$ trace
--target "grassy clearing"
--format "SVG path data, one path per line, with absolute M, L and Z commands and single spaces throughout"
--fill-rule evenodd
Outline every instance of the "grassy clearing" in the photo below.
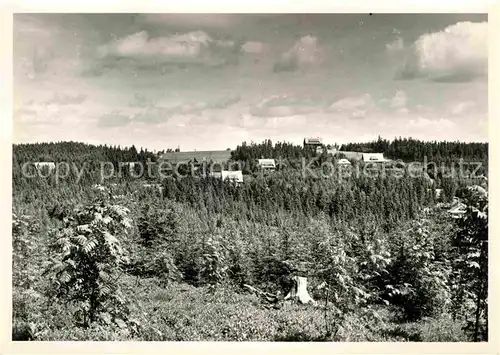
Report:
M 226 150 L 214 151 L 197 151 L 177 152 L 173 152 L 165 153 L 162 157 L 162 159 L 167 160 L 173 162 L 184 161 L 188 161 L 194 159 L 196 159 L 201 162 L 204 158 L 208 161 L 212 160 L 214 161 L 225 162 L 231 158 L 231 151 Z
M 162 288 L 156 279 L 143 279 L 138 283 L 136 279 L 128 277 L 124 288 L 127 295 L 136 300 L 131 306 L 131 317 L 138 326 L 125 329 L 110 325 L 94 324 L 88 329 L 79 328 L 72 325 L 68 310 L 55 305 L 46 319 L 47 328 L 40 325 L 37 340 L 92 340 L 111 341 L 115 340 L 158 341 L 352 341 L 462 341 L 467 340 L 460 328 L 461 324 L 455 323 L 450 319 L 426 319 L 417 323 L 405 323 L 399 324 L 393 321 L 394 314 L 386 310 L 379 310 L 380 319 L 367 322 L 354 316 L 348 317 L 337 334 L 327 336 L 324 309 L 321 304 L 317 307 L 294 304 L 284 304 L 281 309 L 266 308 L 255 295 L 237 292 L 229 287 L 221 287 L 215 290 L 205 287 L 195 287 L 185 284 L 174 283 Z

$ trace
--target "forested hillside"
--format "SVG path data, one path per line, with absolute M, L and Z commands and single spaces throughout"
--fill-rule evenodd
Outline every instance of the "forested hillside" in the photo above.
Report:
M 448 169 L 454 165 L 458 165 L 461 158 L 465 163 L 470 162 L 482 163 L 477 175 L 488 173 L 488 143 L 479 143 L 423 141 L 410 138 L 396 138 L 391 141 L 379 137 L 377 140 L 364 143 L 347 143 L 342 145 L 339 152 L 346 151 L 352 151 L 370 153 L 383 153 L 386 158 L 397 161 L 410 162 L 433 163 L 439 168 L 443 165 Z M 274 158 L 285 165 L 300 166 L 301 160 L 316 157 L 318 165 L 327 160 L 326 153 L 317 155 L 314 150 L 286 142 L 278 142 L 273 144 L 271 140 L 266 140 L 261 143 L 250 143 L 244 142 L 235 149 L 231 155 L 233 160 L 247 162 L 250 171 L 255 170 L 255 159 L 264 158 Z
M 133 146 L 126 148 L 122 148 L 118 146 L 112 146 L 102 145 L 98 146 L 76 142 L 61 142 L 59 143 L 49 143 L 19 144 L 13 145 L 13 157 L 14 163 L 35 162 L 43 161 L 62 162 L 78 162 L 93 161 L 98 162 L 103 161 L 120 162 L 137 161 L 146 162 L 148 158 L 156 162 L 156 155 L 143 149 L 139 151 Z
M 341 178 L 304 176 L 293 163 L 266 175 L 253 174 L 240 186 L 212 178 L 187 177 L 158 180 L 163 189 L 144 185 L 146 178 L 125 177 L 103 182 L 99 172 L 100 162 L 155 161 L 155 154 L 133 148 L 94 146 L 71 142 L 13 146 L 13 266 L 14 338 L 40 340 L 306 340 L 347 341 L 481 341 L 487 338 L 487 264 L 488 218 L 487 183 L 461 176 L 434 176 L 348 175 Z M 398 139 L 391 142 L 380 139 L 374 143 L 343 145 L 342 150 L 384 151 L 392 160 L 420 160 L 424 154 L 447 163 L 460 159 L 488 162 L 487 144 L 424 142 Z M 291 161 L 315 155 L 297 145 L 267 141 L 261 144 L 241 144 L 232 153 L 232 160 L 249 161 L 263 157 L 285 158 Z M 24 177 L 21 166 L 28 161 L 76 162 L 89 164 L 82 178 Z M 317 306 L 286 303 L 282 296 L 289 292 L 294 274 L 308 278 L 308 289 Z M 454 219 L 447 211 L 455 197 L 467 206 L 464 215 Z M 261 290 L 263 294 L 249 294 L 244 284 Z
M 482 143 L 453 142 L 445 141 L 440 142 L 434 141 L 422 141 L 410 138 L 396 138 L 391 141 L 379 137 L 378 140 L 366 143 L 350 143 L 342 145 L 341 150 L 346 151 L 373 152 L 383 152 L 388 158 L 395 159 L 400 159 L 405 161 L 420 160 L 427 156 L 428 161 L 433 161 L 437 163 L 457 161 L 461 158 L 467 161 L 480 161 L 487 164 L 488 150 L 488 143 Z

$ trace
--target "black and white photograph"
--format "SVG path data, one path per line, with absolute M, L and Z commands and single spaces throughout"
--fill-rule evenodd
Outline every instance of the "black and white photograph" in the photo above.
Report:
M 488 13 L 383 13 L 375 11 L 359 13 L 67 13 L 29 12 L 13 14 L 12 195 L 12 241 L 11 341 L 258 342 L 489 342 L 489 266 Z

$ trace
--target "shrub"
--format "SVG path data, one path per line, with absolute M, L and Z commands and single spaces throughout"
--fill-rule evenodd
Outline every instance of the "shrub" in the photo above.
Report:
M 223 282 L 227 278 L 228 265 L 226 261 L 226 254 L 227 250 L 219 234 L 212 237 L 208 237 L 204 244 L 204 249 L 201 257 L 200 276 L 201 281 L 214 287 Z
M 106 324 L 113 322 L 120 324 L 127 318 L 127 307 L 120 290 L 119 281 L 124 263 L 128 260 L 126 251 L 121 246 L 120 238 L 130 226 L 130 221 L 127 217 L 128 210 L 120 205 L 113 205 L 103 196 L 90 205 L 74 209 L 72 214 L 64 218 L 64 225 L 54 232 L 55 239 L 51 247 L 51 260 L 46 272 L 49 276 L 53 288 L 49 296 L 68 302 L 76 307 L 74 315 L 78 323 L 88 328 L 91 323 L 99 320 Z
M 453 315 L 464 314 L 467 320 L 465 330 L 470 333 L 475 341 L 487 340 L 488 332 L 488 205 L 487 196 L 480 193 L 470 193 L 466 200 L 468 206 L 466 212 L 457 222 L 458 230 L 453 239 L 454 255 L 453 294 Z
M 389 275 L 385 287 L 384 297 L 392 303 L 402 308 L 404 319 L 412 321 L 425 317 L 438 315 L 445 311 L 450 302 L 450 295 L 449 278 L 452 270 L 449 259 L 440 259 L 436 257 L 440 252 L 436 246 L 441 242 L 437 239 L 448 237 L 431 231 L 428 220 L 414 221 L 407 231 L 396 235 L 391 244 L 393 257 L 393 261 L 389 266 Z
M 38 224 L 32 217 L 24 215 L 12 214 L 12 243 L 13 249 L 12 258 L 12 284 L 13 290 L 12 294 L 13 310 L 13 331 L 12 336 L 13 340 L 28 340 L 36 338 L 36 329 L 35 324 L 39 322 L 42 318 L 43 298 L 41 293 L 40 276 L 40 270 L 43 258 L 43 253 L 44 249 L 42 243 L 38 243 L 39 228 Z

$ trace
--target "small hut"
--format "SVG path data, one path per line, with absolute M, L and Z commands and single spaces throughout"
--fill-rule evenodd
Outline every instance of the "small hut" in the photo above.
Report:
M 221 172 L 221 177 L 223 181 L 227 181 L 228 180 L 232 182 L 239 183 L 243 183 L 243 175 L 241 170 L 233 171 L 228 171 L 224 170 L 222 171 Z
M 257 159 L 258 165 L 262 170 L 275 170 L 276 168 L 276 164 L 275 159 Z

